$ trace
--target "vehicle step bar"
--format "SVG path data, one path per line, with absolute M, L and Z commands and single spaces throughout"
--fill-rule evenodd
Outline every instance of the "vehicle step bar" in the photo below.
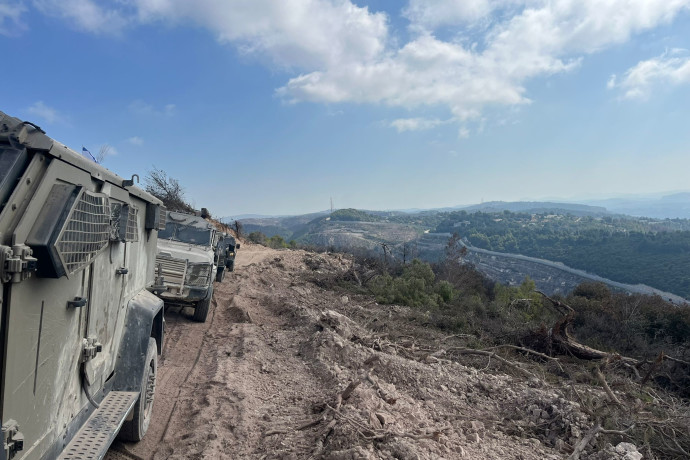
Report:
M 85 424 L 66 447 L 57 460 L 99 460 L 104 457 L 120 429 L 125 419 L 136 402 L 139 396 L 138 392 L 111 391 L 102 401 L 99 408 L 91 415 Z

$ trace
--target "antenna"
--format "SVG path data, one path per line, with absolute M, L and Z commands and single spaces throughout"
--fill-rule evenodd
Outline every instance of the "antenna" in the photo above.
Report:
M 331 196 L 330 198 L 330 213 L 332 214 L 334 211 L 333 200 Z

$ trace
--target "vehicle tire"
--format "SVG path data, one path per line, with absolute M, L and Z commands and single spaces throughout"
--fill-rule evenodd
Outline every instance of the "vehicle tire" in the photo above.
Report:
M 222 282 L 224 278 L 225 274 L 225 270 L 220 268 L 216 275 L 216 281 L 218 282 Z
M 232 260 L 227 268 L 228 268 L 229 271 L 234 271 L 234 260 Z
M 157 372 L 157 346 L 155 338 L 149 338 L 146 360 L 146 366 L 143 373 L 140 393 L 139 398 L 132 410 L 133 414 L 132 420 L 125 421 L 118 435 L 118 438 L 125 441 L 137 442 L 142 440 L 148 429 L 151 420 L 154 400 Z
M 207 318 L 210 305 L 213 293 L 213 286 L 211 286 L 208 294 L 206 298 L 200 301 L 196 304 L 192 318 L 196 322 L 205 322 Z

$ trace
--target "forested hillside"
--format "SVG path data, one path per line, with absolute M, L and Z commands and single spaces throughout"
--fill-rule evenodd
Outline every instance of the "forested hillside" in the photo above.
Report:
M 618 281 L 635 284 L 642 283 L 690 298 L 690 274 L 686 271 L 690 263 L 690 221 L 683 219 L 661 220 L 621 217 L 580 217 L 568 215 L 515 213 L 505 212 L 499 214 L 458 212 L 452 213 L 436 227 L 437 232 L 457 233 L 475 246 L 495 251 L 517 253 L 561 262 Z
M 556 261 L 616 281 L 633 284 L 644 284 L 685 297 L 690 299 L 690 274 L 686 269 L 690 264 L 690 219 L 653 219 L 601 213 L 599 208 L 581 206 L 564 209 L 564 205 L 555 203 L 489 203 L 487 209 L 511 206 L 526 211 L 476 212 L 459 211 L 451 212 L 427 211 L 413 214 L 391 211 L 382 212 L 351 209 L 341 209 L 330 214 L 324 213 L 298 217 L 247 221 L 244 225 L 248 232 L 261 232 L 268 237 L 279 235 L 287 243 L 294 239 L 296 244 L 341 247 L 374 247 L 383 242 L 402 251 L 409 242 L 422 240 L 425 231 L 447 234 L 457 233 L 473 246 L 500 252 L 516 253 Z M 441 248 L 435 247 L 435 252 L 428 252 L 426 245 L 420 243 L 418 256 L 435 261 Z

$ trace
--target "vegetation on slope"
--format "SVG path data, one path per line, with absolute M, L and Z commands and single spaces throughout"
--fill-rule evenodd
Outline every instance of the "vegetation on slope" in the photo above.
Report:
M 376 222 L 382 220 L 380 217 L 363 211 L 351 208 L 341 209 L 337 210 L 330 214 L 330 221 L 347 221 L 370 222 Z
M 379 333 L 359 339 L 377 349 L 393 349 L 404 357 L 414 357 L 427 363 L 462 358 L 464 363 L 473 362 L 484 371 L 492 367 L 529 379 L 531 386 L 548 385 L 568 392 L 572 401 L 594 421 L 590 442 L 599 432 L 599 448 L 606 442 L 616 444 L 623 439 L 635 443 L 648 458 L 687 458 L 690 440 L 686 437 L 690 395 L 690 306 L 677 307 L 656 296 L 614 293 L 601 283 L 584 283 L 567 296 L 550 299 L 535 291 L 535 284 L 527 277 L 520 286 L 504 286 L 487 280 L 469 264 L 460 262 L 466 250 L 454 237 L 447 248 L 445 261 L 432 265 L 417 260 L 404 265 L 367 253 L 353 254 L 350 272 L 335 275 L 321 274 L 321 266 L 314 257 L 305 258 L 305 265 L 315 271 L 315 282 L 319 287 L 341 289 L 351 295 L 364 294 L 373 295 L 379 304 L 408 305 L 410 310 L 381 306 L 381 319 L 371 327 Z M 518 425 L 514 434 L 554 442 L 551 428 L 528 428 Z M 586 443 L 578 451 L 575 445 L 564 446 L 577 459 Z M 587 439 L 587 434 L 577 434 L 580 440 Z M 579 349 L 591 355 L 574 354 Z
M 501 252 L 517 253 L 560 262 L 618 281 L 634 284 L 645 284 L 690 298 L 690 274 L 686 269 L 690 264 L 690 221 L 679 219 L 659 221 L 646 219 L 615 217 L 583 217 L 540 214 L 542 215 L 506 212 L 499 214 L 477 213 L 469 214 L 464 212 L 454 213 L 436 227 L 438 232 L 458 232 L 473 245 L 480 248 Z
M 436 264 L 430 264 L 416 259 L 406 264 L 385 259 L 376 254 L 361 252 L 355 254 L 352 275 L 334 282 L 342 288 L 353 292 L 372 294 L 378 303 L 404 305 L 417 308 L 424 312 L 429 325 L 449 332 L 471 335 L 485 346 L 507 344 L 520 345 L 529 341 L 532 333 L 552 324 L 562 317 L 562 312 L 553 308 L 536 289 L 533 281 L 527 277 L 520 286 L 507 286 L 491 281 L 462 260 L 466 252 L 456 237 L 449 240 L 444 261 Z M 591 282 L 582 284 L 566 297 L 556 298 L 575 309 L 573 326 L 578 339 L 589 346 L 609 352 L 615 352 L 641 359 L 653 359 L 661 352 L 690 360 L 690 306 L 677 307 L 658 296 L 612 292 L 605 284 Z M 690 385 L 683 390 L 690 396 Z

